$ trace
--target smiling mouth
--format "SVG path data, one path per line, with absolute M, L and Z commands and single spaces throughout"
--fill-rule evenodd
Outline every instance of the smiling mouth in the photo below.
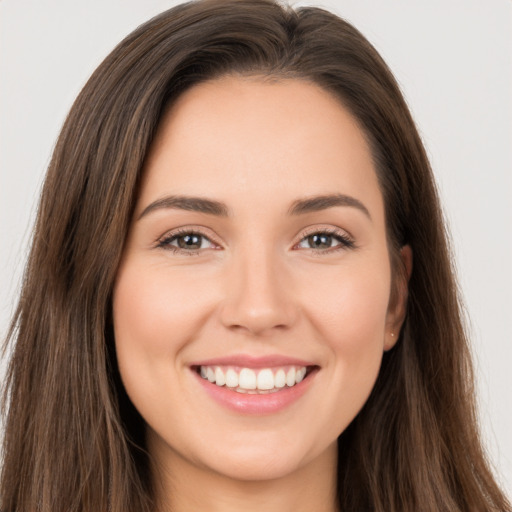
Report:
M 223 387 L 238 393 L 253 394 L 265 394 L 274 393 L 294 387 L 308 377 L 315 370 L 319 368 L 316 366 L 301 366 L 291 365 L 269 368 L 262 368 L 254 369 L 245 367 L 231 366 L 213 366 L 201 365 L 192 367 L 192 368 L 200 377 L 219 387 Z

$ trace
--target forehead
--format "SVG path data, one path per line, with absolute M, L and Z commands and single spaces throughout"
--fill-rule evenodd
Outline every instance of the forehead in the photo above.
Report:
M 145 164 L 139 207 L 166 194 L 202 195 L 215 198 L 240 207 L 259 202 L 263 204 L 292 201 L 296 197 L 337 193 L 348 194 L 381 207 L 382 200 L 370 150 L 363 133 L 354 118 L 333 95 L 313 83 L 290 79 L 269 81 L 259 77 L 225 77 L 197 85 L 182 94 L 163 117 Z

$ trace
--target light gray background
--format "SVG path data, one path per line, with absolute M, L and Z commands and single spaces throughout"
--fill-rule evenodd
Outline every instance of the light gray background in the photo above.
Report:
M 512 0 L 314 0 L 294 3 L 320 5 L 336 12 L 355 24 L 379 50 L 395 74 L 411 107 L 434 167 L 452 234 L 461 286 L 467 307 L 478 374 L 479 399 L 483 432 L 490 454 L 508 494 L 512 494 L 512 127 Z M 151 16 L 178 3 L 170 0 L 0 0 L 0 336 L 4 336 L 12 312 L 31 235 L 30 227 L 34 217 L 39 190 L 57 135 L 71 103 L 93 70 L 122 37 Z

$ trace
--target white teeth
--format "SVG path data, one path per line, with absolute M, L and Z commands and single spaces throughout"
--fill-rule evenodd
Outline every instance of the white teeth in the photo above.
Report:
M 249 390 L 256 389 L 257 385 L 256 375 L 254 371 L 248 368 L 244 368 L 240 371 L 239 378 L 239 387 Z
M 306 368 L 301 368 L 296 372 L 295 381 L 297 384 L 301 382 L 304 378 L 306 373 Z
M 239 384 L 239 378 L 237 373 L 232 369 L 228 369 L 226 373 L 226 386 L 232 388 L 237 388 Z
M 241 368 L 237 370 L 234 368 L 228 368 L 217 366 L 202 366 L 198 369 L 201 377 L 220 387 L 225 386 L 239 392 L 252 394 L 262 392 L 274 392 L 278 391 L 286 386 L 291 387 L 299 383 L 305 378 L 307 371 L 307 367 L 300 367 L 288 366 L 278 369 L 264 368 L 259 370 L 255 370 L 248 368 Z
M 296 371 L 293 367 L 289 369 L 286 376 L 286 384 L 291 387 L 292 386 L 296 383 L 295 380 L 296 375 Z
M 221 369 L 222 368 L 217 367 L 215 370 L 215 381 L 218 386 L 222 386 L 226 383 L 226 379 L 224 373 Z
M 268 369 L 264 369 L 259 372 L 257 378 L 257 388 L 261 390 L 269 390 L 274 388 L 274 376 L 272 370 Z
M 279 369 L 281 370 L 278 370 L 274 378 L 275 387 L 278 388 L 283 388 L 286 384 L 286 375 L 283 369 Z

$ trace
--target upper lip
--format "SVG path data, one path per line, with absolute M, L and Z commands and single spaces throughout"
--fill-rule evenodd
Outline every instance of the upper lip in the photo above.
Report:
M 264 368 L 284 366 L 314 366 L 315 364 L 310 361 L 282 355 L 270 355 L 257 357 L 244 354 L 233 354 L 235 355 L 224 356 L 195 362 L 190 366 L 234 366 L 252 368 Z

